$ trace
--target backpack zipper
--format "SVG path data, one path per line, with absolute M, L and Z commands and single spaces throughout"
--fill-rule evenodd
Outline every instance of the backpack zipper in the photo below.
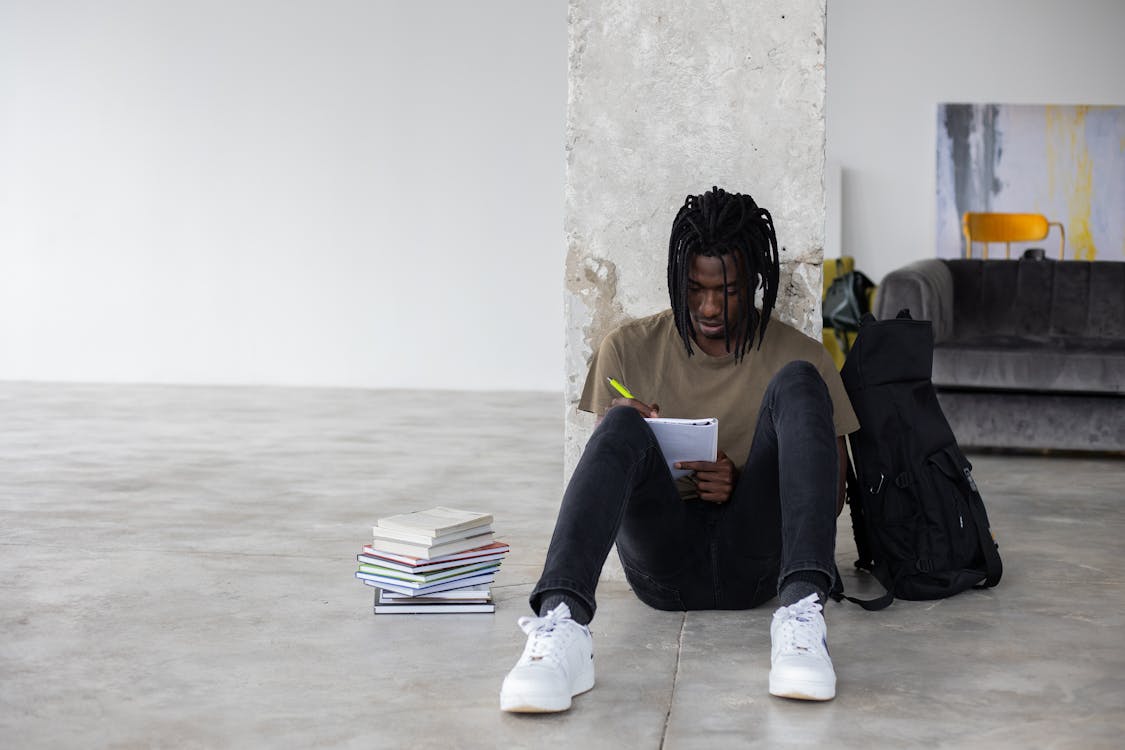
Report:
M 962 471 L 972 491 L 979 493 L 976 483 L 971 474 L 971 470 L 966 467 Z M 958 509 L 960 528 L 964 529 L 963 515 L 960 509 Z M 971 502 L 971 499 L 966 501 Z

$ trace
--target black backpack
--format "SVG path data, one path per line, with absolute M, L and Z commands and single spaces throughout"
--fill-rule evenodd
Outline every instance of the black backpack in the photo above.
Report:
M 878 321 L 869 313 L 864 316 L 857 338 L 841 370 L 841 377 L 861 426 L 849 439 L 854 465 L 849 464 L 847 493 L 858 556 L 856 567 L 870 571 L 888 591 L 882 598 L 865 602 L 835 592 L 834 599 L 846 598 L 872 610 L 887 607 L 895 597 L 911 600 L 942 599 L 974 586 L 996 586 L 1002 575 L 1002 565 L 970 464 L 958 446 L 940 406 L 931 379 L 934 339 L 931 321 L 912 320 L 905 309 L 894 319 Z

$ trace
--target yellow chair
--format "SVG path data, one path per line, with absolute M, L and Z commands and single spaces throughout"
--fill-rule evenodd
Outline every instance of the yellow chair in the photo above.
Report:
M 1063 260 L 1065 244 L 1065 228 L 1061 222 L 1049 222 L 1045 216 L 1038 214 L 1010 213 L 983 213 L 965 212 L 962 219 L 962 227 L 965 240 L 965 258 L 972 258 L 973 243 L 984 243 L 983 259 L 988 259 L 989 243 L 1002 242 L 1006 244 L 1005 258 L 1010 258 L 1011 242 L 1030 242 L 1046 239 L 1051 226 L 1057 226 L 1059 230 L 1059 260 Z
M 855 259 L 851 256 L 844 256 L 838 259 L 825 259 L 822 264 L 823 277 L 822 292 L 822 302 L 831 284 L 837 276 L 855 270 Z M 830 328 L 822 328 L 822 342 L 832 357 L 838 370 L 843 364 L 846 356 L 841 349 L 835 335 L 835 331 Z M 876 289 L 872 288 L 867 291 L 868 309 L 873 309 L 873 303 Z M 857 334 L 853 332 L 844 332 L 849 346 L 853 345 Z

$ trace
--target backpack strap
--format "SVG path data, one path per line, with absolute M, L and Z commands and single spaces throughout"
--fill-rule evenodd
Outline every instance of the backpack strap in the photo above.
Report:
M 850 453 L 847 457 L 845 489 L 846 500 L 849 510 L 854 538 L 857 550 L 858 558 L 855 564 L 857 568 L 870 569 L 873 563 L 873 558 L 870 550 L 871 546 L 867 534 L 867 528 L 862 504 L 860 486 L 851 458 Z
M 894 600 L 894 589 L 898 581 L 897 577 L 892 583 L 891 587 L 882 596 L 869 600 L 864 600 L 840 593 L 834 595 L 833 598 L 837 601 L 844 599 L 857 604 L 867 611 L 877 611 L 887 608 Z
M 873 567 L 869 543 L 866 535 L 867 531 L 866 521 L 863 515 L 860 485 L 850 455 L 847 456 L 847 477 L 845 487 L 856 545 L 859 558 L 856 562 L 856 568 L 869 570 L 875 574 L 875 568 L 880 569 L 876 577 L 882 580 L 888 579 L 890 575 L 884 575 L 884 562 Z M 845 599 L 859 605 L 867 611 L 878 611 L 890 605 L 894 599 L 894 590 L 898 582 L 897 576 L 883 596 L 870 600 L 863 600 L 844 594 L 842 583 L 837 575 L 837 584 L 828 595 L 838 603 Z
M 996 543 L 991 533 L 986 515 L 983 508 L 983 502 L 974 488 L 972 492 L 973 502 L 968 503 L 977 529 L 980 542 L 980 546 L 984 556 L 986 572 L 986 578 L 981 587 L 994 587 L 999 583 L 1003 570 L 1002 562 L 997 549 Z

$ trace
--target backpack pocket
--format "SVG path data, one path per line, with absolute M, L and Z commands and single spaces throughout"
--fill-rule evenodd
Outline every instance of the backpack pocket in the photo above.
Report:
M 875 543 L 875 548 L 885 553 L 886 559 L 874 561 L 890 564 L 892 572 L 897 572 L 899 565 L 904 562 L 912 562 L 915 557 L 919 529 L 922 518 L 919 507 L 910 491 L 893 476 L 888 476 L 888 472 L 880 472 L 880 478 L 876 485 L 865 487 L 865 504 L 869 511 L 869 531 Z
M 946 446 L 927 457 L 925 464 L 925 480 L 920 488 L 919 501 L 927 518 L 929 550 L 934 570 L 952 571 L 983 568 L 983 558 L 980 548 L 979 537 L 970 503 L 974 502 L 975 484 L 971 476 L 971 465 L 955 444 Z

